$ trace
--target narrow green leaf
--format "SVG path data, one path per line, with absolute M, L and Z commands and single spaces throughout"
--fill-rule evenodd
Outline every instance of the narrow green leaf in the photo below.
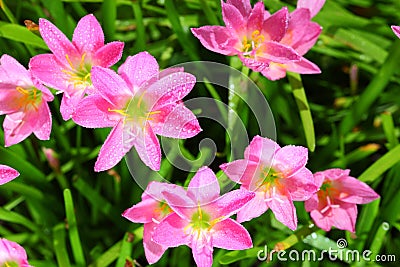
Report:
M 0 220 L 13 223 L 22 225 L 34 232 L 38 232 L 40 231 L 39 227 L 30 220 L 27 218 L 23 216 L 18 213 L 12 211 L 4 210 L 6 209 L 0 207 Z
M 117 15 L 117 9 L 116 0 L 104 0 L 102 6 L 102 25 L 106 39 L 109 40 L 114 40 L 115 30 L 115 23 Z
M 74 206 L 72 198 L 71 192 L 69 189 L 65 189 L 64 192 L 64 197 L 65 207 L 67 219 L 69 236 L 71 246 L 75 262 L 78 266 L 82 266 L 82 267 L 86 266 L 86 263 L 79 235 L 75 214 Z
M 398 145 L 400 143 L 399 142 L 396 136 L 394 123 L 393 120 L 391 113 L 387 112 L 386 112 L 381 115 L 382 122 L 382 126 L 386 137 L 388 142 L 389 149 L 391 149 Z
M 92 263 L 88 266 L 91 267 L 106 267 L 108 266 L 118 258 L 120 250 L 121 250 L 122 241 L 120 241 L 115 244 L 109 249 L 105 252 L 97 259 Z
M 379 227 L 371 244 L 370 251 L 372 252 L 371 259 L 375 259 L 376 257 L 376 255 L 378 255 L 384 242 L 385 238 L 386 235 L 390 228 L 390 225 L 386 222 L 382 222 Z
M 143 21 L 143 17 L 142 10 L 139 4 L 139 2 L 133 2 L 132 5 L 136 23 L 136 31 L 135 29 L 136 35 L 135 45 L 134 47 L 135 51 L 139 52 L 140 51 L 144 51 L 146 48 L 146 33 Z
M 121 249 L 119 255 L 116 265 L 116 267 L 124 267 L 127 259 L 131 256 L 132 252 L 133 245 L 133 241 L 135 238 L 135 237 L 132 233 L 128 232 L 124 235 L 124 237 L 122 241 Z
M 308 149 L 313 152 L 315 149 L 315 136 L 313 120 L 308 102 L 302 82 L 300 74 L 288 72 L 287 74 L 290 84 L 292 88 L 292 92 L 299 110 L 300 116 L 302 122 Z
M 68 257 L 68 253 L 66 247 L 65 229 L 65 225 L 61 223 L 61 224 L 56 225 L 53 229 L 53 244 L 58 264 L 59 267 L 69 267 L 71 266 L 70 261 Z
M 5 23 L 0 22 L 0 37 L 3 37 L 14 41 L 21 42 L 27 45 L 31 45 L 42 49 L 48 50 L 48 48 L 44 41 L 38 36 L 33 33 L 26 28 L 26 27 L 15 24 Z
M 389 151 L 375 162 L 366 170 L 359 176 L 359 180 L 363 181 L 364 182 L 371 182 L 375 180 L 394 165 L 398 162 L 400 162 L 400 145 L 397 145 L 396 147 Z
M 400 60 L 400 39 L 395 41 L 389 51 L 388 56 L 383 64 L 381 68 L 378 72 L 373 78 L 360 97 L 354 104 L 349 112 L 344 118 L 339 126 L 340 132 L 343 135 L 351 131 L 352 128 L 361 120 L 364 115 L 375 101 L 381 94 L 388 84 L 390 79 L 397 69 L 398 64 Z
M 356 230 L 357 234 L 356 244 L 355 245 L 358 250 L 360 250 L 364 248 L 365 243 L 368 238 L 376 217 L 379 211 L 379 209 L 380 199 L 378 199 L 374 201 L 365 205 L 363 205 L 361 212 L 357 220 Z

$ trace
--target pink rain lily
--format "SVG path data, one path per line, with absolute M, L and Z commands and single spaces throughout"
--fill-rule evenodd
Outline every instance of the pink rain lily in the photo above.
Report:
M 0 59 L 0 115 L 6 114 L 3 124 L 5 141 L 6 147 L 19 143 L 33 133 L 41 140 L 48 140 L 50 136 L 52 123 L 50 110 L 47 102 L 53 100 L 53 96 L 49 90 L 41 84 L 34 78 L 29 70 L 28 70 L 12 57 L 4 54 Z
M 241 188 L 256 193 L 255 198 L 239 211 L 237 218 L 238 222 L 242 222 L 250 220 L 263 214 L 269 207 L 273 212 L 277 220 L 281 222 L 293 230 L 297 229 L 297 220 L 296 211 L 292 201 L 303 201 L 311 197 L 318 189 L 314 182 L 313 175 L 305 166 L 308 159 L 308 152 L 306 148 L 298 146 L 286 146 L 281 148 L 278 144 L 267 138 L 255 136 L 245 151 L 243 159 L 237 160 L 220 166 L 230 179 L 241 184 Z
M 167 248 L 154 242 L 152 238 L 154 230 L 156 227 L 165 217 L 173 212 L 164 199 L 162 192 L 169 192 L 180 195 L 185 195 L 186 191 L 181 187 L 176 185 L 157 182 L 151 182 L 142 195 L 142 201 L 128 209 L 121 215 L 134 223 L 144 223 L 143 243 L 144 247 L 145 255 L 149 263 L 152 264 L 159 260 Z
M 253 247 L 250 235 L 244 227 L 229 217 L 236 213 L 249 201 L 254 197 L 254 193 L 243 190 L 235 190 L 220 196 L 220 188 L 216 177 L 212 170 L 207 167 L 203 167 L 198 171 L 189 184 L 186 194 L 177 194 L 177 192 L 165 191 L 162 193 L 168 204 L 174 212 L 169 215 L 161 221 L 155 229 L 153 235 L 153 241 L 167 247 L 176 247 L 182 245 L 187 245 L 192 249 L 192 253 L 197 266 L 202 267 L 211 267 L 213 259 L 213 247 L 221 248 L 231 250 L 241 250 Z
M 400 37 L 400 26 L 391 26 L 391 27 L 393 31 L 399 39 Z
M 12 180 L 19 176 L 19 172 L 12 168 L 4 165 L 0 165 L 0 185 L 7 183 Z
M 31 267 L 28 262 L 27 259 L 27 255 L 23 247 L 16 243 L 3 238 L 0 238 L 0 266 L 11 267 Z
M 310 61 L 303 57 L 315 44 L 322 30 L 321 26 L 318 24 L 309 20 L 317 13 L 324 3 L 325 1 L 306 0 L 308 1 L 299 1 L 298 4 L 297 9 L 290 14 L 290 17 L 287 30 L 280 43 L 292 48 L 301 56 L 300 61 L 293 61 L 282 64 L 282 63 L 271 62 L 268 67 L 261 73 L 270 80 L 277 80 L 286 76 L 286 71 L 289 71 L 302 74 L 316 74 L 321 73 L 319 67 Z
M 249 0 L 228 0 L 227 2 L 221 1 L 223 19 L 226 26 L 206 26 L 191 29 L 193 33 L 207 49 L 225 55 L 238 55 L 239 57 L 246 66 L 255 71 L 262 72 L 267 69 L 270 63 L 285 64 L 298 61 L 302 58 L 294 49 L 287 45 L 280 43 L 287 33 L 290 17 L 286 6 L 272 15 L 265 9 L 263 2 L 257 2 L 252 9 Z
M 328 231 L 334 226 L 339 229 L 355 232 L 355 226 L 357 214 L 357 204 L 366 204 L 380 197 L 378 194 L 366 184 L 353 177 L 349 176 L 350 170 L 334 169 L 329 169 L 324 171 L 315 173 L 314 176 L 316 184 L 320 189 L 310 199 L 305 202 L 305 209 L 309 212 L 313 220 L 318 227 L 326 231 Z
M 85 97 L 79 105 L 72 119 L 79 125 L 90 128 L 114 127 L 101 149 L 95 167 L 95 171 L 101 171 L 109 169 L 116 165 L 130 149 L 134 146 L 143 162 L 153 170 L 159 170 L 161 159 L 160 144 L 155 134 L 176 138 L 190 138 L 202 131 L 194 114 L 184 106 L 182 100 L 192 89 L 196 81 L 193 75 L 183 72 L 183 69 L 170 69 L 159 73 L 159 67 L 155 58 L 146 52 L 128 57 L 125 63 L 118 70 L 119 76 L 112 70 L 100 67 L 92 67 L 92 78 L 93 84 L 99 93 Z
M 45 19 L 39 19 L 39 29 L 42 37 L 53 54 L 43 54 L 33 57 L 30 62 L 30 66 L 32 73 L 36 76 L 46 85 L 56 89 L 64 93 L 60 108 L 61 113 L 64 120 L 68 120 L 71 116 L 76 106 L 84 96 L 86 92 L 92 92 L 93 88 L 91 80 L 91 70 L 93 66 L 109 67 L 118 62 L 122 55 L 124 44 L 121 42 L 112 42 L 104 45 L 104 35 L 99 23 L 93 15 L 89 14 L 82 18 L 78 23 L 73 35 L 72 42 L 54 25 Z

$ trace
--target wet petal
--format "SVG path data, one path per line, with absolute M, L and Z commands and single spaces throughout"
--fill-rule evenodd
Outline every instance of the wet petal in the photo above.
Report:
M 99 23 L 93 14 L 89 14 L 80 19 L 75 29 L 72 40 L 73 44 L 78 48 L 81 54 L 88 53 L 92 54 L 104 45 L 104 35 L 101 27 Z
M 192 28 L 191 30 L 194 36 L 198 38 L 203 46 L 211 51 L 225 55 L 234 55 L 238 53 L 235 47 L 240 42 L 238 38 L 231 35 L 227 28 L 222 26 L 205 26 L 198 28 Z
M 189 238 L 187 234 L 185 234 L 184 229 L 188 224 L 188 222 L 180 218 L 177 214 L 173 213 L 160 222 L 160 223 L 155 229 L 153 235 L 153 240 L 157 243 L 164 246 L 169 247 L 177 247 L 181 245 L 185 245 L 189 244 Z
M 359 204 L 365 204 L 370 202 L 380 197 L 374 190 L 365 183 L 353 177 L 348 176 L 339 179 L 334 182 L 333 185 L 339 192 L 339 199 L 345 202 Z
M 277 150 L 281 148 L 280 147 L 277 143 L 272 140 L 268 138 L 264 138 L 260 136 L 255 136 L 252 140 L 249 145 L 245 150 L 244 155 L 245 158 L 257 163 L 261 163 L 265 165 L 270 166 Z
M 197 203 L 202 204 L 207 204 L 218 198 L 220 195 L 220 189 L 218 181 L 214 173 L 210 168 L 206 167 L 201 167 L 197 172 L 190 182 L 187 190 L 188 196 L 192 199 Z
M 22 65 L 16 60 L 12 57 L 6 54 L 5 54 L 1 56 L 0 61 L 0 79 L 1 83 L 6 84 L 16 84 L 17 86 L 21 86 L 23 87 L 32 84 L 30 75 L 26 68 Z
M 289 13 L 287 7 L 284 7 L 278 11 L 270 16 L 269 18 L 264 21 L 262 34 L 264 34 L 268 36 L 267 40 L 277 41 L 278 42 L 283 38 L 286 33 L 288 27 L 289 19 Z
M 152 222 L 154 217 L 154 219 L 158 217 L 158 214 L 156 214 L 156 209 L 157 209 L 159 205 L 158 204 L 159 202 L 153 199 L 147 199 L 142 201 L 128 209 L 123 212 L 122 216 L 134 223 L 148 223 Z
M 132 136 L 126 136 L 125 138 L 131 139 L 139 156 L 144 163 L 150 168 L 155 171 L 159 170 L 161 162 L 161 151 L 159 142 L 156 136 L 150 126 L 146 126 L 145 128 L 139 130 Z
M 289 178 L 284 179 L 285 186 L 290 193 L 293 201 L 304 201 L 310 198 L 319 188 L 315 184 L 313 175 L 311 171 L 310 172 L 307 168 L 303 168 L 294 175 Z
M 304 147 L 298 146 L 288 145 L 278 150 L 273 160 L 273 168 L 280 171 L 285 174 L 285 177 L 289 177 L 297 172 L 301 169 L 304 168 L 308 160 L 308 149 Z
M 251 238 L 247 230 L 241 225 L 237 222 L 229 218 L 216 224 L 213 228 L 214 233 L 213 234 L 213 246 L 220 248 L 231 250 L 242 250 L 250 248 L 253 246 Z
M 29 115 L 31 115 L 26 113 L 20 112 L 16 112 L 18 113 L 13 113 L 6 116 L 3 123 L 4 134 L 5 142 L 5 146 L 8 147 L 12 145 L 16 144 L 22 141 L 26 138 L 32 133 L 33 129 L 32 125 L 30 124 Z
M 35 123 L 36 121 L 36 125 L 34 128 L 33 132 L 38 139 L 43 140 L 49 140 L 50 138 L 51 131 L 52 127 L 52 122 L 51 113 L 49 107 L 47 103 L 43 101 L 39 106 L 37 111 L 36 112 L 36 118 Z
M 294 61 L 299 61 L 302 57 L 292 48 L 276 42 L 270 41 L 262 44 L 259 48 L 259 50 L 263 52 L 259 56 L 260 60 L 266 60 L 271 61 L 277 63 L 285 64 Z
M 239 10 L 234 6 L 230 4 L 225 3 L 224 1 L 221 1 L 222 9 L 222 14 L 226 27 L 225 31 L 226 30 L 230 31 L 232 34 L 236 34 L 240 35 L 241 34 L 245 31 L 245 27 L 246 25 L 245 21 Z
M 264 194 L 263 192 L 256 192 L 256 193 L 255 197 L 251 200 L 239 210 L 237 216 L 237 220 L 239 223 L 247 221 L 249 221 L 254 218 L 258 217 L 264 213 L 265 213 L 268 208 L 267 204 L 265 203 Z
M 313 17 L 318 13 L 325 3 L 325 0 L 298 0 L 297 4 L 297 8 L 306 8 L 310 10 L 311 16 L 312 17 Z
M 157 225 L 156 223 L 146 223 L 145 225 L 144 223 L 143 240 L 143 244 L 146 258 L 149 263 L 149 264 L 153 264 L 157 262 L 162 256 L 166 250 L 168 248 L 154 242 L 153 239 L 154 230 Z
M 64 93 L 62 99 L 60 107 L 60 112 L 64 120 L 69 120 L 72 116 L 72 115 L 75 111 L 76 108 L 82 99 L 84 95 L 84 91 L 76 91 L 69 95 L 66 93 Z
M 228 218 L 242 209 L 246 205 L 254 198 L 255 198 L 256 194 L 247 190 L 241 189 L 231 191 L 225 194 L 220 197 L 214 202 L 209 205 L 206 209 L 213 214 L 215 218 L 220 217 Z
M 115 41 L 107 44 L 102 47 L 95 52 L 93 59 L 94 65 L 99 66 L 106 67 L 106 68 L 110 67 L 116 63 L 121 59 L 123 51 L 124 46 L 124 42 Z
M 235 0 L 227 0 L 227 4 L 233 5 L 233 6 L 237 8 L 243 17 L 243 18 L 247 18 L 249 16 L 252 9 L 250 2 L 251 1 Z
M 400 37 L 400 26 L 391 26 L 391 27 L 393 31 L 399 39 Z
M 296 210 L 294 206 L 293 202 L 289 194 L 288 193 L 284 194 L 278 194 L 267 203 L 273 212 L 277 220 L 279 221 L 290 228 L 290 229 L 294 231 L 297 227 L 297 223 Z
M 20 175 L 19 172 L 12 168 L 4 165 L 0 165 L 0 185 L 2 185 L 9 182 L 10 181 L 14 179 Z

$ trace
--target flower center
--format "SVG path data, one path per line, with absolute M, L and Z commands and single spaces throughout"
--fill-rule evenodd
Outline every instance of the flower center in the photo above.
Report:
M 329 214 L 331 210 L 332 209 L 340 207 L 340 205 L 336 204 L 335 203 L 335 198 L 339 193 L 337 189 L 332 186 L 331 181 L 327 181 L 322 184 L 317 194 L 320 201 L 324 201 L 326 206 L 319 211 L 323 214 L 327 213 Z
M 254 56 L 254 55 L 259 47 L 265 40 L 265 38 L 263 34 L 261 34 L 259 30 L 256 30 L 252 32 L 250 40 L 245 35 L 242 44 L 242 51 L 244 56 L 248 56 L 249 57 Z
M 42 92 L 36 88 L 35 87 L 27 88 L 23 88 L 17 85 L 16 89 L 21 95 L 21 96 L 18 100 L 17 104 L 19 109 L 23 108 L 24 112 L 25 111 L 29 108 L 29 106 L 33 107 L 37 112 L 38 110 L 38 105 L 41 101 L 42 95 L 41 97 Z
M 65 69 L 61 71 L 63 72 L 69 76 L 69 82 L 74 84 L 74 88 L 78 87 L 83 89 L 87 87 L 92 85 L 91 76 L 91 64 L 85 62 L 86 53 L 84 53 L 81 57 L 81 58 L 78 64 L 73 64 L 67 53 L 65 56 L 70 68 L 71 69 Z
M 160 219 L 164 218 L 169 214 L 173 211 L 172 210 L 169 206 L 165 201 L 162 201 L 158 203 L 159 205 L 154 211 L 155 214 L 157 214 L 157 217 Z

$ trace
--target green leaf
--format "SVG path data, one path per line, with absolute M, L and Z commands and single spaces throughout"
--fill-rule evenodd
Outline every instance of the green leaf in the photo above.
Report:
M 69 267 L 71 266 L 68 255 L 67 248 L 66 250 L 65 226 L 62 222 L 53 228 L 53 244 L 58 264 L 59 267 Z
M 308 102 L 302 82 L 300 74 L 288 72 L 287 74 L 292 90 L 293 95 L 296 101 L 297 106 L 299 110 L 300 116 L 302 122 L 308 149 L 313 152 L 315 149 L 315 136 L 313 120 Z
M 48 48 L 44 41 L 38 36 L 31 32 L 25 27 L 15 24 L 6 23 L 0 22 L 0 37 L 3 37 L 14 41 L 21 42 L 27 45 L 31 45 L 42 49 L 48 50 Z

